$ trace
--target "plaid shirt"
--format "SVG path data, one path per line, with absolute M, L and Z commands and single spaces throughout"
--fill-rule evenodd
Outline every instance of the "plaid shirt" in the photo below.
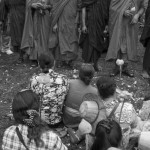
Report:
M 54 132 L 50 131 L 45 132 L 41 135 L 41 139 L 42 139 L 44 144 L 43 147 L 37 147 L 33 139 L 30 144 L 27 136 L 28 134 L 28 126 L 23 125 L 19 125 L 18 127 L 20 132 L 21 133 L 26 146 L 27 146 L 29 150 L 68 150 L 68 148 L 63 144 L 61 140 Z M 16 127 L 18 126 L 12 126 L 8 128 L 7 128 L 5 132 L 4 133 L 2 146 L 2 150 L 26 150 L 26 149 L 22 143 L 20 141 L 16 132 Z
M 69 88 L 69 85 L 67 77 L 65 75 L 59 74 L 50 69 L 48 74 L 41 73 L 38 75 L 33 75 L 33 77 L 31 79 L 31 83 L 30 87 L 32 90 L 34 92 L 40 95 L 42 95 L 42 105 L 41 110 L 42 114 L 41 115 L 43 120 L 49 124 L 52 125 L 56 124 L 62 121 L 62 109 L 64 102 L 66 96 Z

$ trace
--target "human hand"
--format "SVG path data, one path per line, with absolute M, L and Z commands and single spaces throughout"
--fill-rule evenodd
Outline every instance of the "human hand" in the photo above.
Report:
M 135 14 L 133 18 L 132 19 L 131 24 L 137 24 L 139 19 L 139 14 Z
M 131 17 L 133 15 L 130 10 L 126 10 L 124 13 L 125 16 L 127 17 Z
M 32 7 L 36 9 L 41 8 L 43 8 L 43 4 L 39 3 L 34 3 L 33 2 Z
M 87 33 L 87 27 L 84 25 L 82 28 L 82 32 L 85 33 Z
M 106 25 L 105 28 L 104 33 L 108 33 L 108 25 Z
M 56 32 L 58 28 L 58 25 L 56 23 L 55 26 L 53 28 L 53 32 Z

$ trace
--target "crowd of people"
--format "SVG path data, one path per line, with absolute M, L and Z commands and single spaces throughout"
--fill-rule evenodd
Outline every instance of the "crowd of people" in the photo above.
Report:
M 70 149 L 62 143 L 60 138 L 65 136 L 68 132 L 71 144 L 78 144 L 80 141 L 85 140 L 86 146 L 86 150 L 96 150 L 119 149 L 127 149 L 128 146 L 133 137 L 134 141 L 133 147 L 138 147 L 144 150 L 150 149 L 150 145 L 148 144 L 150 133 L 150 109 L 149 111 L 150 101 L 146 101 L 138 115 L 133 106 L 129 101 L 130 97 L 123 92 L 119 93 L 117 91 L 117 87 L 115 81 L 110 77 L 99 77 L 96 83 L 96 87 L 92 87 L 91 82 L 95 72 L 94 68 L 91 64 L 83 63 L 80 68 L 79 73 L 79 79 L 75 79 L 71 80 L 66 76 L 54 71 L 54 56 L 49 52 L 48 54 L 41 54 L 38 60 L 41 69 L 41 73 L 32 76 L 29 82 L 30 83 L 28 89 L 24 89 L 16 94 L 12 103 L 12 112 L 15 122 L 16 123 L 5 130 L 3 137 L 2 150 L 13 149 L 40 149 L 65 150 Z
M 116 63 L 117 58 L 124 61 L 122 73 L 130 77 L 134 77 L 134 73 L 131 64 L 132 61 L 137 61 L 138 26 L 138 22 L 140 18 L 146 10 L 144 28 L 140 40 L 146 49 L 143 62 L 143 72 L 142 74 L 144 78 L 150 78 L 149 70 L 150 66 L 149 59 L 150 58 L 149 51 L 149 21 L 150 1 L 144 0 L 25 0 L 0 0 L 0 8 L 1 42 L 1 51 L 10 54 L 16 51 L 19 55 L 18 63 L 24 63 L 25 58 L 31 61 L 31 65 L 40 67 L 41 73 L 32 76 L 30 80 L 28 89 L 23 90 L 15 95 L 12 104 L 12 113 L 16 124 L 6 129 L 3 136 L 2 150 L 8 150 L 24 149 L 28 150 L 37 149 L 44 150 L 48 149 L 55 150 L 65 150 L 70 149 L 62 143 L 61 137 L 68 133 L 72 143 L 77 145 L 80 141 L 85 140 L 86 146 L 86 150 L 104 150 L 127 149 L 133 138 L 134 142 L 133 148 L 137 147 L 142 150 L 150 150 L 149 142 L 150 132 L 150 101 L 145 101 L 142 108 L 137 115 L 133 105 L 127 100 L 131 98 L 122 91 L 118 94 L 116 82 L 110 77 L 99 77 L 96 83 L 96 87 L 92 86 L 91 82 L 94 76 L 95 71 L 99 71 L 99 67 L 98 60 L 103 52 L 106 51 L 106 61 L 114 61 L 115 67 L 110 74 L 110 76 L 115 76 L 119 74 L 119 67 Z M 65 66 L 72 67 L 73 61 L 77 60 L 79 47 L 82 51 L 82 56 L 84 63 L 80 66 L 79 73 L 79 79 L 70 79 L 66 76 L 55 71 L 55 67 L 59 68 Z
M 68 66 L 71 67 L 73 63 L 78 57 L 78 50 L 82 49 L 82 57 L 84 62 L 93 64 L 95 71 L 99 71 L 100 69 L 98 61 L 104 51 L 106 51 L 106 61 L 113 61 L 116 66 L 110 74 L 112 76 L 119 74 L 119 69 L 115 62 L 118 59 L 123 59 L 125 63 L 124 62 L 122 73 L 133 78 L 134 74 L 131 63 L 133 61 L 137 61 L 138 25 L 139 20 L 147 8 L 145 24 L 143 32 L 140 40 L 146 48 L 143 64 L 143 71 L 142 76 L 145 78 L 149 78 L 149 60 L 148 36 L 149 26 L 148 28 L 149 20 L 149 11 L 148 0 L 129 0 L 126 2 L 123 0 L 119 1 L 115 0 L 104 0 L 106 1 L 98 0 L 59 0 L 55 1 L 51 0 L 27 0 L 23 2 L 15 0 L 10 1 L 8 0 L 0 0 L 0 21 L 2 34 L 1 37 L 1 51 L 8 53 L 18 52 L 20 56 L 17 63 L 22 63 L 26 59 L 30 60 L 32 66 L 37 66 L 38 62 L 39 56 L 48 52 L 52 53 L 56 61 L 56 67 Z

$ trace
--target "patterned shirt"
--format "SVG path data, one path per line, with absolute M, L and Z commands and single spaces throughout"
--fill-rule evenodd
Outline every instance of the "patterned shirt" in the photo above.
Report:
M 50 131 L 45 132 L 41 135 L 41 139 L 43 142 L 43 147 L 37 147 L 34 141 L 35 140 L 31 140 L 30 144 L 27 136 L 28 134 L 28 126 L 23 125 L 19 124 L 21 125 L 18 125 L 19 130 L 23 138 L 25 144 L 28 148 L 30 150 L 68 150 L 68 148 L 63 144 L 61 140 L 54 132 Z M 4 133 L 2 146 L 2 150 L 26 150 L 26 149 L 22 143 L 20 141 L 16 132 L 16 127 L 18 126 L 10 126 L 9 129 L 8 127 Z
M 30 86 L 33 91 L 38 94 L 41 95 L 42 101 L 41 109 L 41 113 L 42 119 L 46 121 L 49 124 L 53 125 L 58 123 L 62 121 L 62 109 L 64 102 L 66 96 L 69 88 L 69 85 L 67 77 L 65 75 L 59 74 L 50 69 L 49 71 L 50 72 L 46 74 L 42 73 L 38 75 L 34 75 L 31 79 L 31 84 Z
M 125 101 L 124 106 L 123 103 L 120 103 L 118 107 L 114 113 L 114 118 L 117 122 L 118 121 L 120 120 L 120 124 L 122 129 L 123 136 L 122 141 L 122 145 L 125 149 L 127 146 L 129 141 L 129 137 L 131 130 L 131 128 L 133 128 L 137 126 L 137 118 L 138 120 L 136 112 L 132 104 L 127 102 L 126 103 Z M 113 100 L 111 101 L 104 101 L 104 106 L 106 107 L 106 111 L 108 117 L 115 106 L 118 102 L 118 100 Z M 121 111 L 121 107 L 122 109 L 122 113 Z M 120 112 L 121 114 L 121 118 L 120 116 Z M 122 104 L 123 106 L 123 108 L 122 108 Z

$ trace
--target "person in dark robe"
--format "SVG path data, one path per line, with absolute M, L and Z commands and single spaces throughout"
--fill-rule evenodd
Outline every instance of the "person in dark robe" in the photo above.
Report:
M 32 62 L 32 66 L 37 66 L 38 64 L 37 62 L 40 55 L 48 53 L 49 49 L 48 48 L 48 41 L 50 25 L 50 10 L 52 6 L 51 5 L 50 0 L 27 0 L 26 3 L 26 15 L 24 28 L 22 41 L 21 45 L 21 49 L 27 54 L 28 54 L 29 58 L 31 61 Z
M 142 76 L 145 78 L 150 78 L 150 1 L 148 1 L 148 5 L 145 15 L 145 23 L 144 27 L 140 40 L 143 45 L 146 49 L 145 48 L 145 52 L 143 60 L 143 69 Z
M 25 11 L 26 1 L 24 0 L 2 0 L 3 6 L 3 11 L 4 13 L 8 13 L 9 10 L 10 18 L 10 31 L 11 43 L 13 47 L 14 51 L 18 52 L 20 56 L 18 62 L 19 63 L 21 63 L 23 59 L 23 54 L 20 48 L 21 44 L 22 36 L 24 25 L 25 15 Z M 3 14 L 1 15 L 5 16 L 7 15 Z
M 94 63 L 94 67 L 96 71 L 100 70 L 98 68 L 97 62 L 105 48 L 104 40 L 105 36 L 104 32 L 106 27 L 108 24 L 109 12 L 109 8 L 110 0 L 83 0 L 81 5 L 82 9 L 82 31 L 80 39 L 80 46 L 82 49 L 82 57 L 85 63 Z
M 113 70 L 110 74 L 110 76 L 115 76 L 119 74 L 120 73 L 120 69 L 118 65 L 116 65 L 116 60 L 121 58 L 124 62 L 122 69 L 122 73 L 127 76 L 132 77 L 134 77 L 134 71 L 132 68 L 132 62 L 136 62 L 137 60 L 137 53 L 138 33 L 138 23 L 139 19 L 143 14 L 145 10 L 144 7 L 144 1 L 146 0 L 111 0 L 110 6 L 109 25 L 108 24 L 109 29 L 110 41 L 108 51 L 106 57 L 106 61 L 113 60 L 115 65 L 115 66 Z
M 78 6 L 78 0 L 55 0 L 53 1 L 52 18 L 51 27 L 49 41 L 49 49 L 54 51 L 52 52 L 54 56 L 56 61 L 57 61 L 56 66 L 59 67 L 66 65 L 70 67 L 72 67 L 72 64 L 75 59 L 76 61 L 76 59 L 78 55 L 78 30 L 77 26 Z

